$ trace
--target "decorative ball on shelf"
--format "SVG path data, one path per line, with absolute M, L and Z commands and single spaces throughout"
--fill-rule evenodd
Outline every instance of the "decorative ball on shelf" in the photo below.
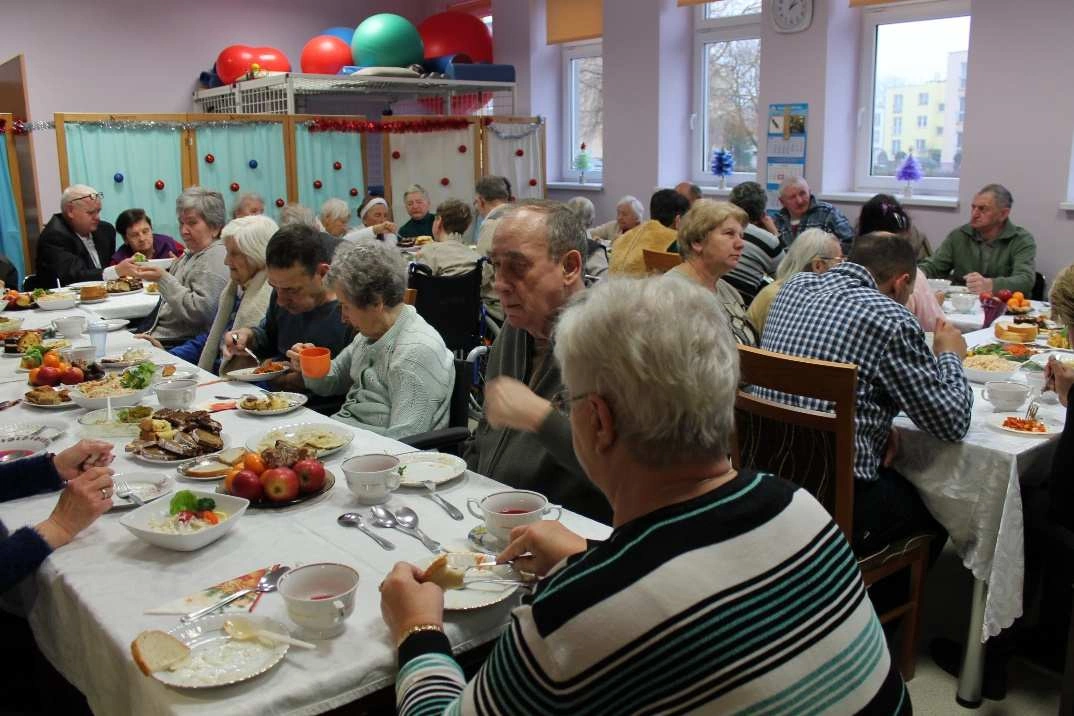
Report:
M 473 63 L 491 63 L 493 59 L 493 46 L 492 37 L 487 27 L 478 17 L 467 13 L 448 11 L 430 16 L 419 25 L 418 30 L 423 41 L 426 59 L 451 55 L 465 54 Z
M 534 187 L 538 185 L 538 180 L 535 178 L 531 178 L 529 181 L 529 186 Z
M 465 154 L 467 151 L 467 146 L 465 145 L 459 145 L 458 150 L 459 154 Z
M 397 150 L 394 150 L 391 155 L 393 159 L 397 160 L 401 158 L 401 152 Z
M 359 190 L 356 188 L 352 187 L 349 191 L 350 196 L 353 197 L 357 197 L 359 194 Z
M 340 38 L 329 34 L 323 34 L 314 37 L 307 42 L 302 50 L 300 58 L 300 66 L 303 73 L 335 75 L 345 66 L 352 63 L 352 53 L 350 43 L 344 41 Z
M 317 179 L 319 180 L 314 180 L 313 185 L 314 188 L 318 190 L 322 188 L 323 184 L 321 180 Z
M 421 62 L 424 58 L 422 38 L 417 29 L 411 22 L 402 16 L 390 13 L 380 13 L 371 16 L 362 22 L 355 30 L 351 44 L 352 56 L 355 65 L 370 67 L 406 67 L 412 64 Z
M 333 169 L 337 171 L 341 170 L 343 165 L 340 161 L 335 161 L 333 164 Z
M 256 169 L 258 166 L 258 162 L 256 159 L 252 159 L 248 161 L 248 165 L 250 169 Z
M 450 180 L 448 177 L 444 177 L 440 180 L 440 184 L 443 186 L 447 186 L 450 184 Z
M 275 200 L 275 204 L 278 208 L 282 208 L 285 204 L 285 200 L 282 198 L 278 198 Z
M 204 161 L 208 164 L 212 164 L 215 160 L 215 156 L 211 153 L 207 153 L 204 158 Z
M 114 174 L 113 179 L 115 183 L 122 183 L 124 180 L 124 176 L 122 173 L 118 172 Z
M 348 47 L 349 47 L 354 35 L 354 27 L 335 26 L 327 29 L 320 33 L 320 35 L 327 35 L 337 37 L 346 43 Z
M 157 190 L 163 190 L 165 186 L 165 182 L 163 180 L 159 179 L 157 179 L 154 185 Z
M 518 157 L 523 157 L 525 153 L 523 149 L 519 148 L 520 149 L 516 149 L 515 154 Z
M 230 190 L 233 192 L 238 192 L 240 188 L 240 187 L 239 183 L 233 181 L 230 185 Z

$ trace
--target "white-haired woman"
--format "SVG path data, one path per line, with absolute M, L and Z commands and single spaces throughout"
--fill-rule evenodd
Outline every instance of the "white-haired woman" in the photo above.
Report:
M 514 528 L 508 547 L 496 559 L 540 576 L 532 596 L 525 597 L 480 673 L 468 684 L 442 631 L 444 591 L 433 583 L 419 583 L 421 569 L 399 562 L 380 586 L 382 612 L 398 652 L 397 704 L 400 714 L 502 712 L 538 711 L 544 713 L 699 713 L 796 712 L 795 704 L 810 704 L 827 713 L 910 713 L 910 698 L 893 662 L 849 544 L 826 510 L 804 490 L 771 474 L 735 470 L 728 457 L 734 432 L 734 399 L 739 380 L 737 348 L 714 295 L 689 282 L 614 278 L 586 292 L 558 320 L 554 352 L 567 386 L 556 405 L 568 413 L 575 452 L 589 479 L 605 494 L 613 507 L 613 529 L 606 541 L 588 540 L 550 519 Z
M 241 218 L 245 216 L 264 214 L 265 204 L 264 200 L 258 193 L 250 192 L 241 195 L 233 207 L 232 218 Z
M 353 342 L 332 360 L 329 372 L 324 378 L 304 378 L 307 388 L 322 396 L 347 394 L 342 407 L 333 417 L 343 422 L 394 438 L 400 438 L 446 426 L 454 376 L 453 358 L 440 335 L 412 307 L 403 303 L 406 286 L 406 265 L 394 247 L 370 239 L 340 245 L 325 280 L 340 302 L 343 320 L 359 332 Z M 298 343 L 287 353 L 295 370 L 301 370 L 299 352 L 313 344 Z
M 221 193 L 198 186 L 186 188 L 176 200 L 176 208 L 186 252 L 165 271 L 158 267 L 138 264 L 134 268 L 135 275 L 144 281 L 158 282 L 161 299 L 160 307 L 147 334 L 168 348 L 176 346 L 208 330 L 214 320 L 222 293 L 229 279 L 229 271 L 224 261 L 225 249 L 218 236 L 227 222 L 224 201 Z
M 587 253 L 585 267 L 586 280 L 587 284 L 604 277 L 609 268 L 609 261 L 607 249 L 598 241 L 593 238 L 592 226 L 595 219 L 595 208 L 592 202 L 586 197 L 576 196 L 567 201 L 566 205 L 578 218 L 586 230 L 587 246 Z
M 346 201 L 338 198 L 330 198 L 322 204 L 318 218 L 325 232 L 336 238 L 342 238 L 349 230 L 350 209 Z
M 610 246 L 618 236 L 641 224 L 644 218 L 644 208 L 641 202 L 635 197 L 631 195 L 626 195 L 620 199 L 616 206 L 616 219 L 605 223 L 592 230 L 591 238 L 600 242 L 606 247 Z
M 794 275 L 806 271 L 822 273 L 844 261 L 841 245 L 837 237 L 819 228 L 812 228 L 802 232 L 791 245 L 777 270 L 775 280 L 763 288 L 749 305 L 747 316 L 756 328 L 759 335 L 763 334 L 764 328 L 771 305 L 784 282 Z
M 383 241 L 393 246 L 397 243 L 396 233 L 398 229 L 395 223 L 391 221 L 391 210 L 386 200 L 380 197 L 370 197 L 358 210 L 358 214 L 363 224 L 362 228 L 347 233 L 342 239 L 349 241 L 353 241 L 366 239 Z

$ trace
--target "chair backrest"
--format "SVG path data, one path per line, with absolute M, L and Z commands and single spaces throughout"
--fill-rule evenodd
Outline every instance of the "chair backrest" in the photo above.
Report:
M 483 260 L 477 263 L 472 271 L 456 276 L 433 276 L 430 269 L 422 264 L 414 263 L 410 265 L 408 284 L 411 289 L 416 289 L 418 295 L 413 305 L 419 314 L 439 332 L 449 350 L 464 354 L 480 343 L 481 309 L 481 292 Z
M 643 249 L 643 259 L 647 273 L 664 273 L 682 263 L 682 257 L 677 253 L 655 251 L 647 249 Z
M 1031 290 L 1030 299 L 1033 300 L 1043 301 L 1047 300 L 1046 295 L 1046 277 L 1041 273 L 1036 271 L 1034 284 Z
M 414 305 L 416 301 L 417 295 L 417 290 L 413 288 L 407 288 L 404 292 L 404 296 L 403 300 L 404 304 L 409 305 Z
M 737 392 L 735 407 L 737 431 L 734 456 L 735 466 L 764 470 L 800 485 L 814 495 L 831 514 L 848 539 L 852 537 L 853 506 L 854 420 L 856 398 L 857 366 L 785 355 L 757 348 L 738 345 L 743 388 Z M 748 392 L 746 386 L 759 386 L 785 393 L 830 401 L 835 412 L 815 411 L 761 398 Z
M 455 358 L 454 362 L 455 372 L 455 378 L 450 398 L 449 415 L 449 427 L 468 427 L 470 396 L 474 378 L 474 362 Z

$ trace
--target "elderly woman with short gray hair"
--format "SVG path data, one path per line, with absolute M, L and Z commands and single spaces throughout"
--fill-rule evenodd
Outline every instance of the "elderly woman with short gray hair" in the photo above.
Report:
M 764 328 L 771 305 L 783 284 L 794 275 L 807 271 L 822 273 L 844 261 L 841 244 L 835 235 L 818 228 L 811 228 L 803 231 L 791 246 L 782 260 L 775 276 L 775 280 L 764 287 L 750 303 L 747 314 L 759 335 L 763 335 Z
M 336 238 L 342 238 L 349 230 L 350 209 L 346 201 L 338 198 L 330 198 L 322 204 L 318 218 L 325 232 Z
M 403 303 L 406 286 L 406 266 L 396 249 L 373 239 L 344 243 L 337 251 L 325 280 L 340 302 L 343 320 L 359 332 L 353 342 L 332 360 L 328 374 L 321 378 L 304 377 L 305 385 L 320 396 L 347 394 L 342 407 L 333 417 L 345 423 L 393 438 L 401 438 L 447 426 L 450 398 L 454 382 L 454 360 L 440 335 L 412 307 Z M 287 353 L 294 368 L 301 371 L 299 353 L 313 344 L 298 343 Z
M 418 567 L 400 561 L 381 584 L 381 611 L 398 652 L 397 703 L 400 713 L 474 713 L 479 702 L 481 712 L 518 713 L 520 704 L 540 704 L 540 713 L 749 713 L 822 701 L 824 713 L 911 713 L 910 698 L 894 665 L 851 547 L 824 507 L 805 490 L 774 475 L 734 468 L 728 456 L 734 439 L 734 402 L 739 378 L 737 350 L 717 299 L 694 284 L 651 279 L 612 279 L 584 293 L 559 317 L 554 352 L 567 387 L 553 404 L 568 414 L 575 452 L 589 480 L 606 495 L 613 509 L 612 530 L 606 540 L 585 539 L 556 520 L 540 520 L 515 528 L 496 560 L 539 576 L 532 594 L 517 608 L 484 668 L 468 683 L 443 632 L 444 590 L 426 580 Z M 674 654 L 674 674 L 668 673 L 669 655 Z
M 616 204 L 616 219 L 602 224 L 591 231 L 591 238 L 600 242 L 606 247 L 610 246 L 619 236 L 642 223 L 644 216 L 644 208 L 641 202 L 635 197 L 631 195 L 625 195 Z
M 161 304 L 155 320 L 147 333 L 169 349 L 208 330 L 215 317 L 223 291 L 229 280 L 229 272 L 225 262 L 225 248 L 219 239 L 220 233 L 227 222 L 224 200 L 220 193 L 198 186 L 186 188 L 176 200 L 176 211 L 186 252 L 165 271 L 159 267 L 137 265 L 134 269 L 136 276 L 144 281 L 158 282 Z

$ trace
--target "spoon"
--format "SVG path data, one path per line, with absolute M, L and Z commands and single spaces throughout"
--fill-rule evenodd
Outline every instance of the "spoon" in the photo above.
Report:
M 357 528 L 367 535 L 383 548 L 387 550 L 395 550 L 395 545 L 389 541 L 377 535 L 366 527 L 362 518 L 358 513 L 352 512 L 341 514 L 336 521 L 343 526 L 352 526 Z
M 260 578 L 255 587 L 239 590 L 219 602 L 181 617 L 180 621 L 184 623 L 189 622 L 212 612 L 251 593 L 267 593 L 275 590 L 279 580 L 291 567 L 280 565 L 268 571 Z
M 419 534 L 416 530 L 408 528 L 399 523 L 393 514 L 381 506 L 375 505 L 371 507 L 373 524 L 380 527 L 393 528 L 398 530 L 421 541 L 428 548 L 435 553 L 439 553 L 441 549 L 440 545 L 423 534 Z
M 462 512 L 448 502 L 436 492 L 436 486 L 434 482 L 430 480 L 426 480 L 421 483 L 428 491 L 426 496 L 438 504 L 454 519 L 460 521 L 464 519 Z
M 411 530 L 415 533 L 429 549 L 436 551 L 442 551 L 441 545 L 430 538 L 419 528 L 419 517 L 411 508 L 404 506 L 396 510 L 393 516 L 401 526 Z
M 224 621 L 223 629 L 232 639 L 243 641 L 261 638 L 275 642 L 284 643 L 308 649 L 315 649 L 317 645 L 287 635 L 269 631 L 260 628 L 250 620 L 243 617 L 237 616 Z

